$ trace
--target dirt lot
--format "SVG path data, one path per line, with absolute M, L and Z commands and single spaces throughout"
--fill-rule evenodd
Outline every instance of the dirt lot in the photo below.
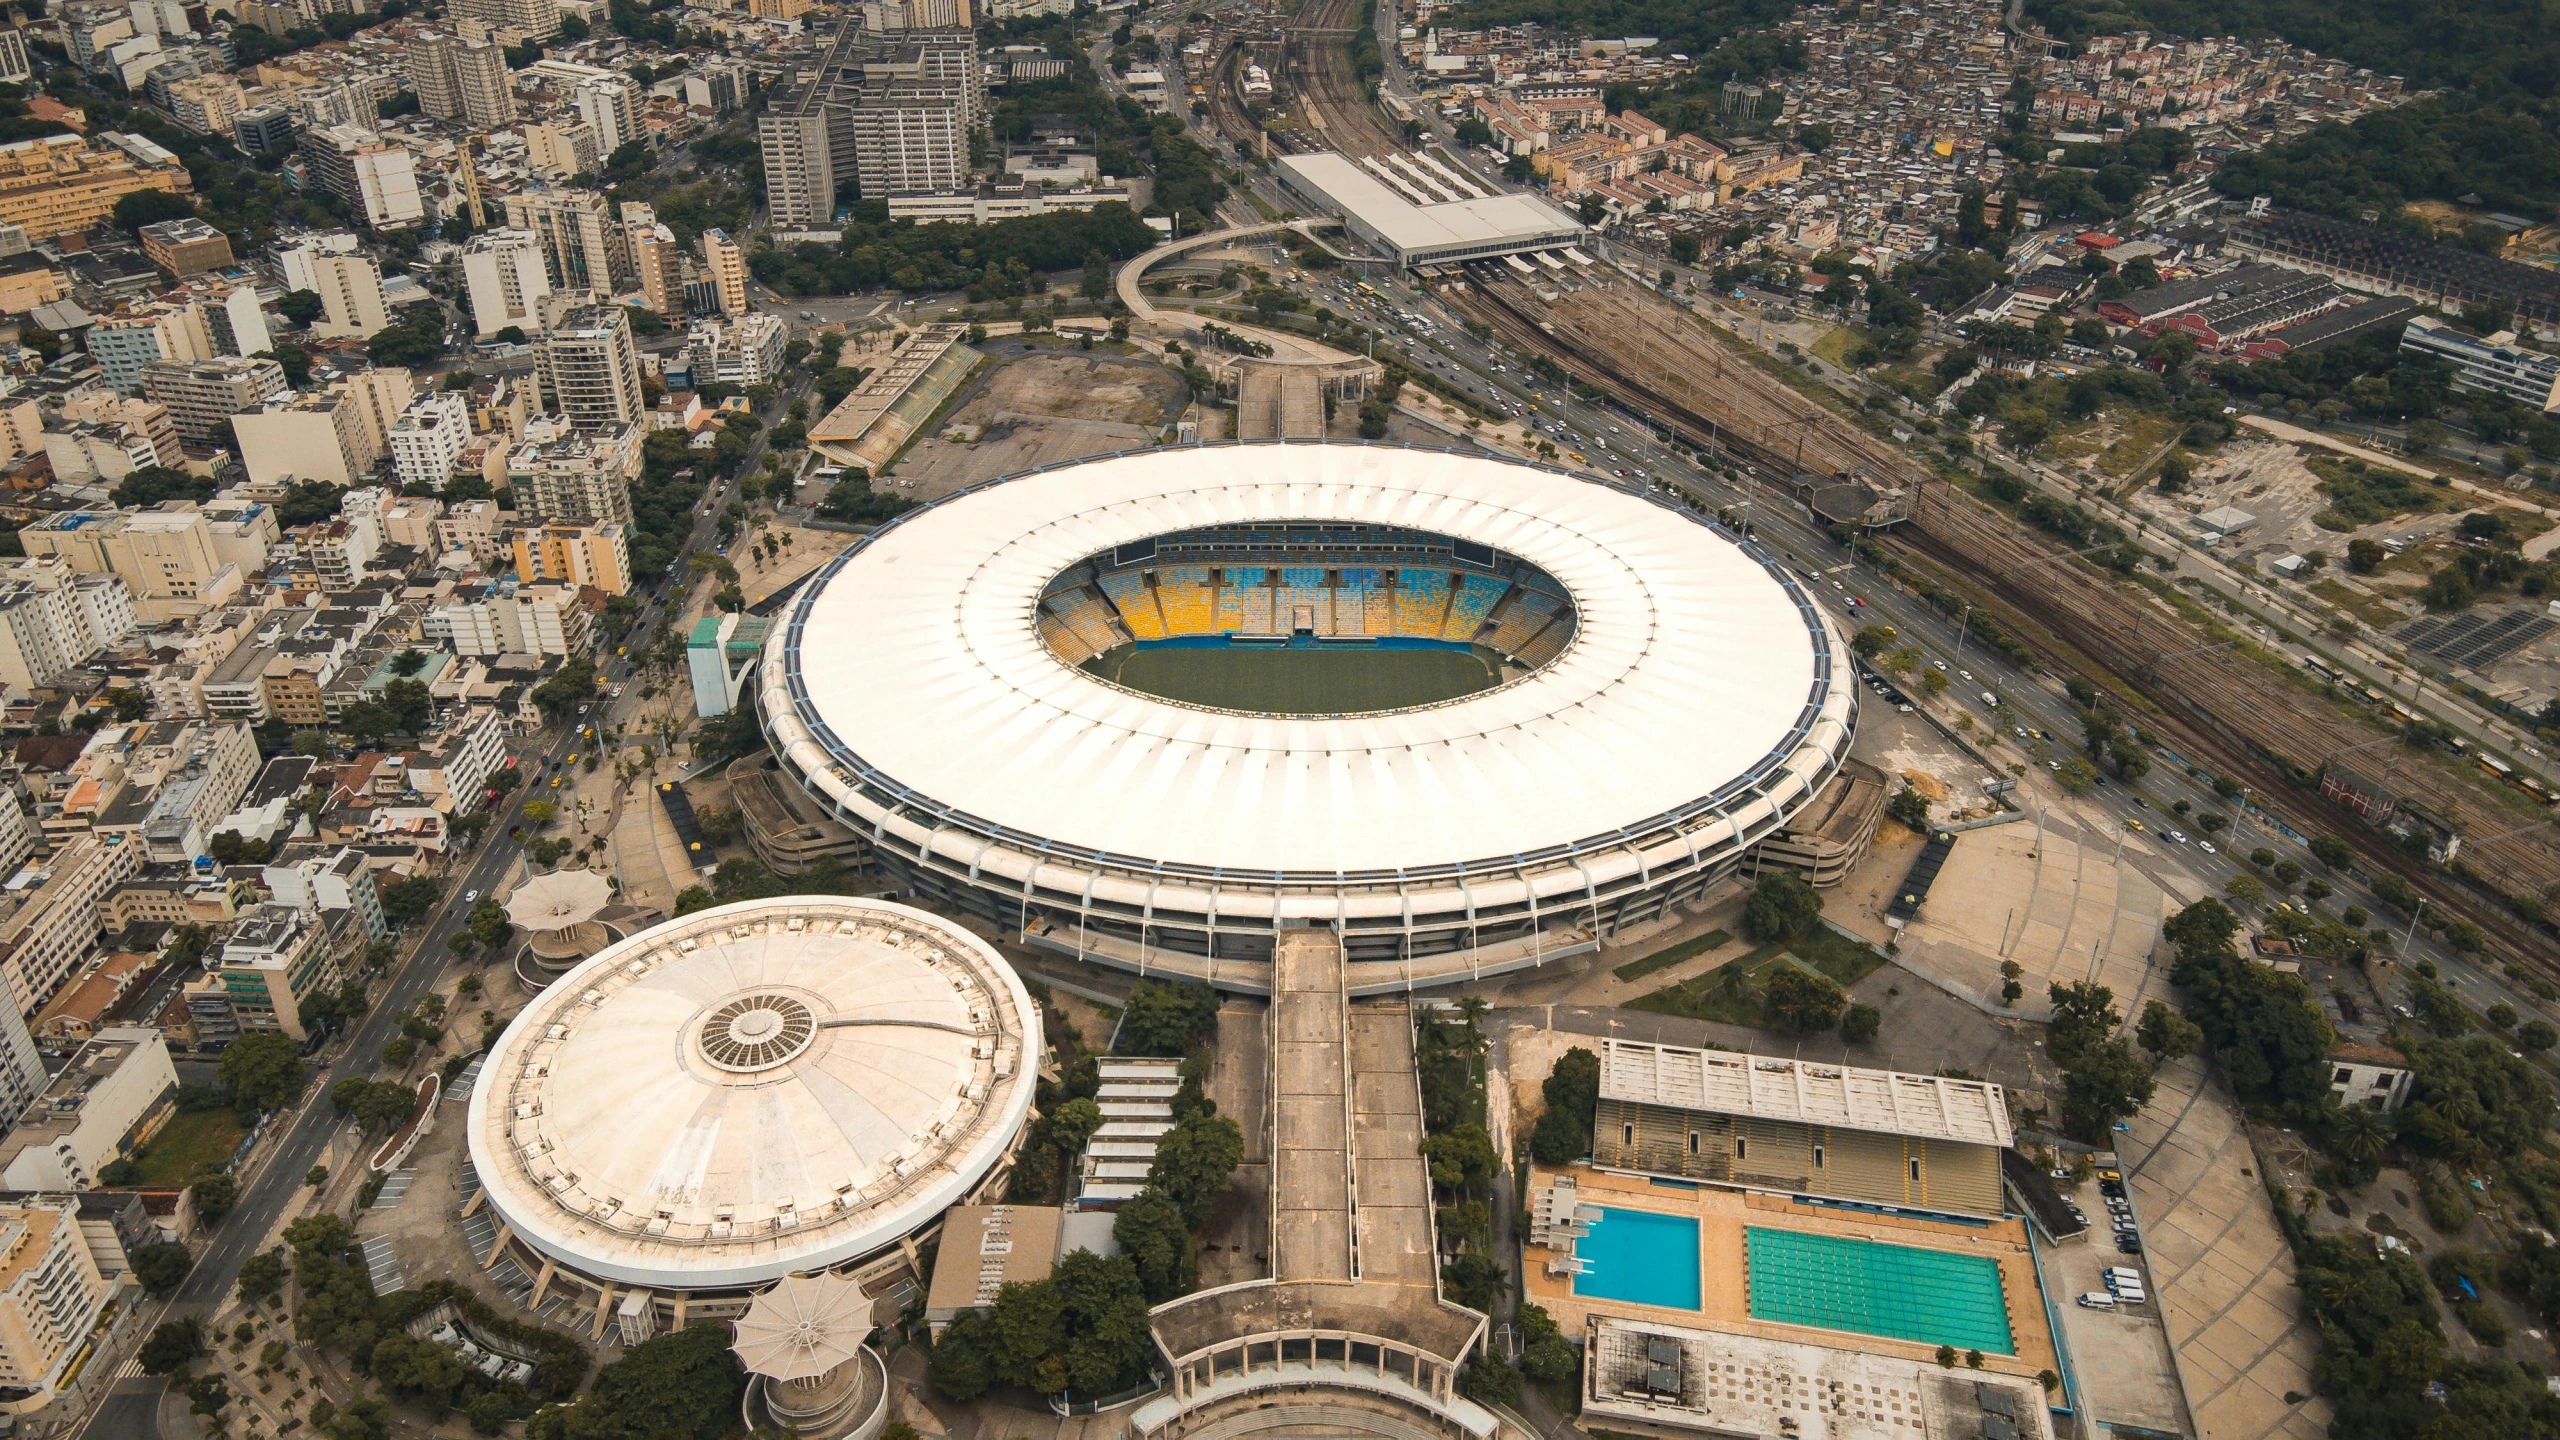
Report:
M 1042 466 L 1152 443 L 1186 399 L 1180 377 L 1152 362 L 1104 349 L 1081 351 L 1068 346 L 1027 346 L 1019 340 L 998 339 L 986 348 L 1002 362 L 980 377 L 934 433 L 915 444 L 892 471 L 902 494 L 929 501 L 976 482 Z

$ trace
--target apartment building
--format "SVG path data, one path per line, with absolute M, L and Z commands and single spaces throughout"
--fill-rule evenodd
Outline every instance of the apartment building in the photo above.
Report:
M 131 309 L 98 321 L 87 333 L 85 341 L 107 387 L 128 395 L 139 392 L 142 368 L 157 361 L 189 362 L 213 358 L 219 353 L 203 306 L 195 303 L 155 303 Z
M 202 1030 L 206 1013 L 215 1007 L 198 1002 L 216 1000 L 235 1033 L 279 1032 L 299 1043 L 310 1038 L 305 1016 L 313 997 L 336 991 L 344 979 L 337 945 L 332 945 L 328 925 L 320 912 L 306 912 L 285 904 L 263 904 L 246 911 L 218 952 L 208 956 L 206 977 L 185 988 L 189 1008 Z
M 625 232 L 605 195 L 584 189 L 537 189 L 505 197 L 507 227 L 529 232 L 541 253 L 551 291 L 583 290 L 609 296 L 630 286 L 636 278 Z
M 637 351 L 626 309 L 617 305 L 582 305 L 562 313 L 540 341 L 540 371 L 543 389 L 554 409 L 582 431 L 617 431 L 642 423 L 645 416 Z M 627 514 L 584 518 L 628 520 Z
M 421 222 L 426 212 L 412 155 L 404 146 L 381 139 L 357 125 L 331 125 L 304 135 L 302 147 L 313 183 L 341 200 L 374 230 L 397 229 Z
M 268 865 L 262 873 L 262 882 L 277 902 L 307 912 L 342 910 L 355 917 L 371 941 L 390 938 L 393 930 L 380 903 L 379 891 L 364 852 L 344 847 L 330 857 L 310 856 L 290 865 Z
M 136 512 L 75 511 L 58 513 L 19 533 L 28 558 L 60 556 L 77 572 L 114 575 L 124 581 L 142 621 L 155 624 L 228 602 L 242 587 L 242 571 L 216 553 L 210 520 L 202 513 L 182 503 Z
M 834 219 L 837 187 L 829 112 L 819 101 L 818 87 L 811 85 L 798 90 L 769 106 L 757 119 L 759 142 L 766 176 L 769 207 L 774 224 L 780 228 L 822 226 Z
M 558 182 L 601 171 L 604 158 L 598 147 L 594 131 L 582 121 L 563 116 L 541 123 L 524 125 L 529 167 L 535 174 Z
M 208 446 L 228 446 L 235 442 L 230 419 L 237 414 L 262 408 L 268 399 L 286 393 L 288 385 L 282 368 L 273 360 L 225 357 L 187 362 L 160 361 L 144 366 L 140 383 L 145 398 L 166 408 L 172 426 L 183 441 Z
M 41 867 L 27 875 L 27 887 L 0 900 L 0 980 L 21 1017 L 32 1017 L 61 985 L 92 954 L 100 934 L 99 903 L 112 888 L 139 872 L 144 862 L 144 847 L 131 835 L 78 834 L 57 847 Z
M 81 1200 L 70 1196 L 47 1196 L 0 1208 L 0 1386 L 28 1392 L 30 1401 L 49 1399 L 70 1363 L 85 1350 L 83 1345 L 115 1290 L 98 1266 L 80 1222 Z
M 745 313 L 726 320 L 698 321 L 689 332 L 687 353 L 696 385 L 712 382 L 740 388 L 778 382 L 782 377 L 788 328 L 781 320 L 768 315 Z
M 116 575 L 75 573 L 59 556 L 28 560 L 0 569 L 0 684 L 21 693 L 53 684 L 102 649 L 119 642 L 136 628 L 137 616 L 128 588 Z
M 644 428 L 636 423 L 615 428 L 581 429 L 553 415 L 529 422 L 523 440 L 507 456 L 507 475 L 520 507 L 544 521 L 582 525 L 633 524 L 629 483 L 639 474 Z
M 515 118 L 517 109 L 502 47 L 485 41 L 473 42 L 434 32 L 413 35 L 403 48 L 403 65 L 415 89 L 422 112 L 440 119 L 461 120 L 482 131 L 502 128 Z
M 449 10 L 456 18 L 476 22 L 492 31 L 514 37 L 509 43 L 520 43 L 524 40 L 547 40 L 557 35 L 561 27 L 558 0 L 455 0 Z
M 596 525 L 552 523 L 517 530 L 513 541 L 516 577 L 524 584 L 549 581 L 576 587 L 591 587 L 612 596 L 629 592 L 631 583 L 627 531 L 621 522 Z
M 592 635 L 593 614 L 579 602 L 576 588 L 551 582 L 515 587 L 510 594 L 503 586 L 492 586 L 484 593 L 438 606 L 429 616 L 430 634 L 441 628 L 456 654 L 468 657 L 495 657 L 505 655 L 546 655 L 564 658 L 585 652 Z
M 310 393 L 287 392 L 268 401 L 261 409 L 231 417 L 243 462 L 253 484 L 289 484 L 295 481 L 316 481 L 349 487 L 370 471 L 374 457 L 367 440 L 367 422 L 357 403 L 341 389 Z
M 477 336 L 484 339 L 512 326 L 531 335 L 543 329 L 542 300 L 553 292 L 542 244 L 530 230 L 510 229 L 485 232 L 470 239 L 463 254 L 463 267 Z
M 970 108 L 962 86 L 889 86 L 866 95 L 850 111 L 860 187 L 866 198 L 959 189 L 969 175 Z
M 32 1103 L 19 1112 L 0 1149 L 0 1182 L 12 1190 L 75 1191 L 96 1189 L 104 1166 L 136 1152 L 174 1111 L 178 1081 L 163 1033 L 149 1026 L 108 1026 L 84 1043 Z
M 438 809 L 456 815 L 478 807 L 489 780 L 505 762 L 507 726 L 495 707 L 478 703 L 463 714 L 450 719 L 443 730 L 428 743 L 406 757 L 409 784 Z
M 449 392 L 433 392 L 417 397 L 389 433 L 389 446 L 396 472 L 404 489 L 439 488 L 452 474 L 455 463 L 472 436 L 470 408 L 463 396 Z
M 741 316 L 750 313 L 747 289 L 747 268 L 743 250 L 719 228 L 711 228 L 700 236 L 700 245 L 706 271 L 716 290 L 722 315 Z
M 228 236 L 200 219 L 188 217 L 142 226 L 138 233 L 145 256 L 165 271 L 180 278 L 203 271 L 228 269 L 236 262 Z
M 313 324 L 313 331 L 324 338 L 368 339 L 392 324 L 382 290 L 379 268 L 373 259 L 362 254 L 320 252 L 311 253 L 306 261 L 312 289 L 320 296 L 324 307 L 324 316 Z
M 49 136 L 0 146 L 0 224 L 20 226 L 34 243 L 88 232 L 106 222 L 121 197 L 146 189 L 191 197 L 192 181 L 175 156 L 152 145 L 144 153 L 156 151 L 168 159 L 139 160 L 125 149 L 75 136 Z
M 671 229 L 651 216 L 635 219 L 633 210 L 646 211 L 646 206 L 626 204 L 624 208 L 632 252 L 645 307 L 669 321 L 681 320 L 687 312 L 685 296 L 686 274 L 685 256 Z

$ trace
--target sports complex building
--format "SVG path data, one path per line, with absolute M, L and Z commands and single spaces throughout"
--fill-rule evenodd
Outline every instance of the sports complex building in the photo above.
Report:
M 1944 1436 L 2047 1440 L 2070 1368 L 2037 1262 L 2042 1238 L 2003 1202 L 2000 1161 L 2013 1140 L 2002 1087 L 1974 1081 L 1611 1039 L 1603 1044 L 1593 1154 L 1588 1164 L 1533 1173 L 1524 1295 L 1585 1341 L 1584 1423 L 1638 1431 L 1793 1437 Z
M 949 1206 L 1001 1188 L 1032 1101 L 1044 1041 L 1038 1012 L 1015 973 L 987 944 L 951 923 L 901 905 L 849 897 L 800 895 L 703 909 L 614 943 L 549 985 L 511 1023 L 490 1052 L 468 1100 L 467 1150 L 478 1191 L 465 1212 L 497 1226 L 485 1268 L 516 1267 L 533 1311 L 562 1296 L 628 1344 L 693 1320 L 736 1318 L 757 1291 L 786 1276 L 834 1271 L 897 1312 L 922 1294 L 917 1248 L 931 1243 Z
M 1236 990 L 1265 990 L 1277 936 L 1314 925 L 1340 936 L 1353 995 L 1468 978 L 1578 953 L 1735 873 L 1755 846 L 1812 813 L 1846 766 L 1859 694 L 1843 640 L 1787 571 L 1735 536 L 1661 495 L 1476 454 L 1367 445 L 1274 443 L 1156 449 L 1056 467 L 962 492 L 882 526 L 807 583 L 769 638 L 753 687 L 782 774 L 868 843 L 872 860 L 911 896 L 981 916 L 1031 943 L 1120 968 L 1193 974 Z

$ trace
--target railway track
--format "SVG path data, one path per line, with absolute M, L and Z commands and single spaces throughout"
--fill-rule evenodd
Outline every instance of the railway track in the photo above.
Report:
M 2299 790 L 2291 776 L 2316 773 L 2347 750 L 2373 751 L 2389 730 L 2273 673 L 2150 594 L 2122 583 L 1950 485 L 1914 482 L 1914 519 L 1879 538 L 1898 558 L 1971 593 L 2018 635 L 2067 668 L 2111 676 L 2148 706 L 2138 721 L 2187 757 L 2251 786 L 2254 800 L 2298 831 L 2339 833 L 2370 870 L 2394 872 L 2423 887 L 2436 905 L 2474 923 L 2510 957 L 2560 978 L 2551 938 L 2513 916 L 2494 892 L 2534 898 L 2560 909 L 2560 834 L 2521 796 L 2512 804 L 2434 755 L 2403 756 L 2392 773 L 2392 788 L 2470 836 L 2460 858 L 2486 889 L 2425 865 L 2384 836 Z M 1696 321 L 1638 286 L 1614 285 L 1601 301 L 1588 288 L 1551 306 L 1511 280 L 1492 277 L 1452 291 L 1452 304 L 1515 346 L 1554 357 L 1575 377 L 1678 434 L 1685 444 L 1721 451 L 1775 478 L 1865 468 L 1881 477 L 1926 477 L 1910 459 L 1746 362 L 1720 356 L 1722 343 L 1695 332 Z
M 1207 86 L 1212 122 L 1220 133 L 1249 153 L 1256 151 L 1261 143 L 1261 133 L 1244 106 L 1239 89 L 1247 52 L 1242 44 L 1231 41 L 1216 62 L 1211 83 Z
M 1309 122 L 1328 146 L 1353 159 L 1385 157 L 1405 148 L 1378 115 L 1353 69 L 1350 40 L 1360 19 L 1360 0 L 1306 0 L 1292 24 L 1285 51 L 1287 73 L 1296 95 L 1301 99 Z

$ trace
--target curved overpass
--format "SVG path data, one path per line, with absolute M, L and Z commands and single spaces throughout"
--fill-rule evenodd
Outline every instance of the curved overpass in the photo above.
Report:
M 1286 230 L 1294 231 L 1311 239 L 1316 229 L 1340 228 L 1339 220 L 1316 218 L 1226 228 L 1172 241 L 1145 252 L 1125 263 L 1118 272 L 1116 283 L 1118 298 L 1136 322 L 1162 323 L 1170 313 L 1153 306 L 1143 294 L 1140 283 L 1145 271 L 1164 261 L 1198 250 Z M 1182 317 L 1194 328 L 1199 322 L 1195 317 Z

